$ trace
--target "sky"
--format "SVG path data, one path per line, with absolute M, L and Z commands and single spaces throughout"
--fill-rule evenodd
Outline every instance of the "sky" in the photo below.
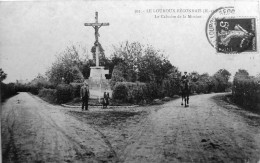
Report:
M 202 73 L 206 72 L 212 75 L 219 69 L 224 68 L 231 72 L 233 76 L 238 69 L 246 69 L 252 75 L 260 74 L 260 57 L 259 52 L 234 54 L 217 54 L 215 49 L 208 42 L 205 32 L 205 28 L 207 20 L 212 11 L 220 7 L 227 6 L 235 6 L 237 16 L 248 17 L 255 17 L 257 20 L 257 29 L 259 29 L 259 2 L 255 0 L 250 2 L 242 1 L 189 1 L 184 1 L 35 1 L 24 1 L 0 2 L 0 66 L 8 76 L 4 83 L 13 82 L 17 80 L 31 80 L 39 74 L 44 74 L 55 60 L 57 54 L 65 50 L 67 46 L 74 45 L 81 45 L 86 47 L 89 55 L 94 42 L 94 32 L 93 28 L 84 26 L 84 23 L 91 23 L 95 21 L 95 11 L 99 12 L 99 22 L 103 23 L 110 22 L 109 26 L 100 27 L 100 35 L 99 39 L 105 51 L 105 54 L 108 58 L 113 52 L 113 46 L 126 41 L 132 42 L 137 41 L 143 44 L 149 44 L 163 51 L 173 65 L 179 68 L 180 71 L 186 71 L 190 72 L 195 71 Z M 209 12 L 202 13 L 172 12 L 166 14 L 170 16 L 175 16 L 192 15 L 200 18 L 155 18 L 155 15 L 166 15 L 157 12 L 161 9 L 171 9 L 176 11 L 179 9 L 208 9 Z M 257 43 L 259 42 L 259 31 L 257 34 Z M 256 49 L 260 49 L 258 43 Z M 137 14 L 137 10 L 142 11 Z

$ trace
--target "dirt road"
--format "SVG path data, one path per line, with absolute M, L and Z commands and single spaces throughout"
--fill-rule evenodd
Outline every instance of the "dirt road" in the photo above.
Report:
M 211 94 L 192 96 L 190 100 L 190 107 L 186 108 L 180 106 L 180 99 L 171 101 L 163 105 L 132 108 L 125 108 L 109 109 L 103 110 L 90 108 L 90 112 L 82 112 L 78 110 L 65 108 L 58 106 L 51 105 L 32 95 L 25 93 L 20 94 L 8 100 L 2 107 L 2 138 L 3 158 L 5 162 L 138 162 L 246 162 L 256 162 L 260 160 L 260 115 L 251 113 L 229 104 L 220 99 L 221 95 L 213 99 L 211 98 L 217 94 Z
M 34 96 L 24 93 L 20 93 L 20 94 L 8 100 L 4 105 L 2 109 L 2 138 L 3 156 L 4 162 L 71 162 L 75 161 L 82 162 L 99 162 L 111 160 L 115 159 L 115 154 L 106 143 L 98 132 L 86 124 L 83 124 L 79 121 L 65 113 L 60 106 L 56 106 L 50 105 Z

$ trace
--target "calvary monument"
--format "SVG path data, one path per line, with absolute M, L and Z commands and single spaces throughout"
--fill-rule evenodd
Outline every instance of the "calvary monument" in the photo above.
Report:
M 83 25 L 88 26 L 92 26 L 94 28 L 95 32 L 95 40 L 96 56 L 96 66 L 94 67 L 89 67 L 91 68 L 90 73 L 90 78 L 91 80 L 99 83 L 102 79 L 106 79 L 105 74 L 108 74 L 109 72 L 109 70 L 105 70 L 104 67 L 99 65 L 99 57 L 100 53 L 98 37 L 100 36 L 99 33 L 99 28 L 103 26 L 109 26 L 109 23 L 99 23 L 98 20 L 98 12 L 95 13 L 95 18 L 96 22 L 94 23 L 86 23 Z

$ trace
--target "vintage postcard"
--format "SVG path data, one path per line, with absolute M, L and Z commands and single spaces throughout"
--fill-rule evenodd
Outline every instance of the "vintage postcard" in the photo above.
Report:
M 0 1 L 0 56 L 1 98 L 1 151 L 0 160 L 7 163 L 16 162 L 116 162 L 142 163 L 179 162 L 234 162 L 253 163 L 260 162 L 260 28 L 260 0 L 247 1 L 243 0 L 186 0 L 167 1 L 152 0 L 102 1 L 82 0 L 76 1 L 44 0 L 36 1 Z

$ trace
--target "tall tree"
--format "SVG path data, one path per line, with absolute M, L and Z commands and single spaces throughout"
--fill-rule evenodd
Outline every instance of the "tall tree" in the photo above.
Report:
M 228 73 L 228 71 L 224 69 L 221 69 L 219 70 L 213 75 L 214 79 L 214 84 L 216 88 L 217 93 L 218 92 L 222 92 L 225 91 L 226 87 L 227 89 L 229 85 L 229 82 L 228 81 L 231 75 L 229 71 Z
M 149 46 L 145 49 L 144 54 L 144 55 L 141 59 L 139 65 L 138 63 L 139 74 L 139 78 L 141 82 L 154 82 L 158 84 L 160 84 L 167 76 L 167 75 L 169 72 L 173 67 L 169 60 L 164 56 L 160 50 L 157 50 L 152 47 L 153 46 Z
M 230 79 L 231 73 L 225 69 L 220 69 L 220 71 L 219 69 L 215 75 L 219 74 L 223 77 L 225 77 L 223 78 L 227 81 Z
M 55 84 L 59 84 L 60 83 L 64 80 L 65 83 L 70 83 L 70 82 L 83 80 L 83 76 L 81 71 L 80 70 L 83 66 L 83 62 L 81 58 L 80 57 L 79 50 L 76 46 L 72 45 L 73 46 L 68 47 L 62 52 L 57 56 L 56 60 L 52 65 L 50 69 L 48 70 L 46 74 L 51 82 Z
M 113 65 L 117 65 L 121 63 L 123 68 L 122 69 L 123 77 L 128 81 L 134 82 L 134 81 L 138 80 L 138 65 L 143 52 L 143 45 L 142 45 L 138 42 L 129 43 L 127 40 L 126 42 L 122 43 L 118 46 L 114 46 L 114 51 L 111 58 L 111 61 Z

